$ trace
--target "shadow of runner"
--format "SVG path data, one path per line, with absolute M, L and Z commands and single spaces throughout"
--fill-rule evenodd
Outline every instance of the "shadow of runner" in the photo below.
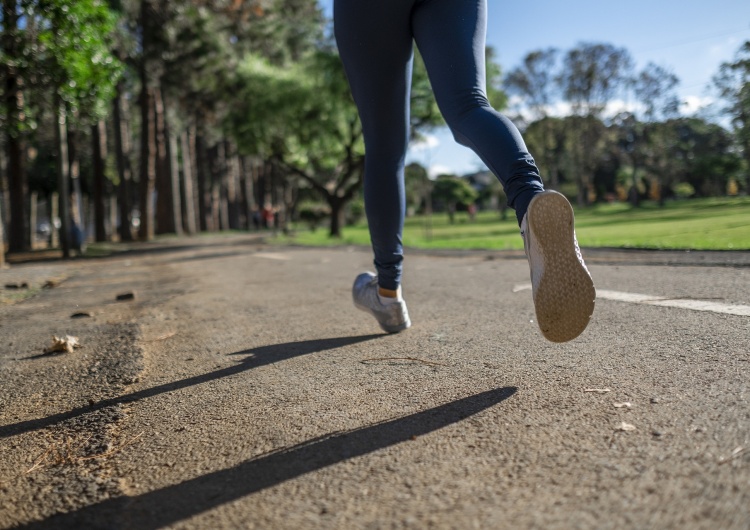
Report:
M 132 497 L 119 497 L 20 527 L 31 529 L 106 529 L 119 528 L 144 530 L 160 528 L 180 521 L 311 472 L 409 440 L 416 436 L 424 435 L 465 419 L 495 405 L 512 396 L 518 390 L 514 387 L 505 387 L 484 392 L 404 417 L 349 431 L 330 434 L 248 460 L 234 467 L 217 471 L 167 487 Z
M 121 403 L 133 402 L 168 392 L 237 374 L 247 370 L 282 361 L 291 358 L 338 348 L 383 337 L 384 334 L 358 336 L 340 337 L 302 341 L 259 347 L 233 353 L 229 355 L 248 355 L 235 365 L 212 372 L 161 385 L 97 402 L 91 405 L 52 415 L 45 418 L 24 421 L 8 425 L 0 426 L 0 439 L 47 427 L 65 420 Z

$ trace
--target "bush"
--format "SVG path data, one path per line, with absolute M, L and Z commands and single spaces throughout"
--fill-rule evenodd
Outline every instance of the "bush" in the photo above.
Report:
M 691 184 L 686 182 L 682 182 L 675 185 L 673 189 L 676 197 L 680 199 L 684 199 L 692 197 L 695 195 L 695 189 Z
M 347 208 L 346 215 L 346 225 L 351 226 L 356 224 L 364 218 L 365 214 L 365 210 L 364 201 L 361 199 L 355 199 L 350 202 Z
M 330 210 L 327 205 L 321 203 L 305 202 L 298 206 L 298 216 L 300 220 L 308 225 L 311 231 L 315 231 L 323 220 L 330 215 Z

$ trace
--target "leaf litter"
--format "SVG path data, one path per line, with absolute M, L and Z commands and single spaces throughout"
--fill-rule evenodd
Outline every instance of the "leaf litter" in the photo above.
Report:
M 70 335 L 66 335 L 63 337 L 53 336 L 51 345 L 44 350 L 43 354 L 64 353 L 73 353 L 74 349 L 82 347 L 78 338 Z

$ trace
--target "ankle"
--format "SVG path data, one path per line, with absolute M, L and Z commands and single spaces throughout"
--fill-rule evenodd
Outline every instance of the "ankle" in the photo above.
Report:
M 397 298 L 399 293 L 399 291 L 398 290 L 394 290 L 386 289 L 382 287 L 378 286 L 378 293 L 381 297 L 390 298 Z
M 378 298 L 382 305 L 388 305 L 395 304 L 403 300 L 401 293 L 400 287 L 396 290 L 391 290 L 380 287 L 378 289 Z

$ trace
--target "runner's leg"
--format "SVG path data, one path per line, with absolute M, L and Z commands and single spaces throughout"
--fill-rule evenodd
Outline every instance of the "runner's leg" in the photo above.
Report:
M 410 21 L 411 0 L 379 0 L 375 2 L 364 2 L 357 0 L 336 0 L 334 6 L 335 34 L 341 56 L 362 123 L 365 146 L 364 200 L 380 287 L 390 290 L 398 289 L 401 279 L 403 252 L 401 237 L 405 212 L 405 200 L 403 176 L 405 159 L 409 138 L 409 103 L 413 49 Z
M 501 182 L 505 190 L 509 205 L 515 209 L 519 225 L 532 198 L 544 189 L 539 172 L 518 130 L 511 121 L 491 107 L 486 95 L 485 51 L 486 17 L 486 0 L 430 0 L 416 5 L 413 14 L 413 32 L 418 47 L 425 62 L 438 105 L 456 140 L 475 151 Z

